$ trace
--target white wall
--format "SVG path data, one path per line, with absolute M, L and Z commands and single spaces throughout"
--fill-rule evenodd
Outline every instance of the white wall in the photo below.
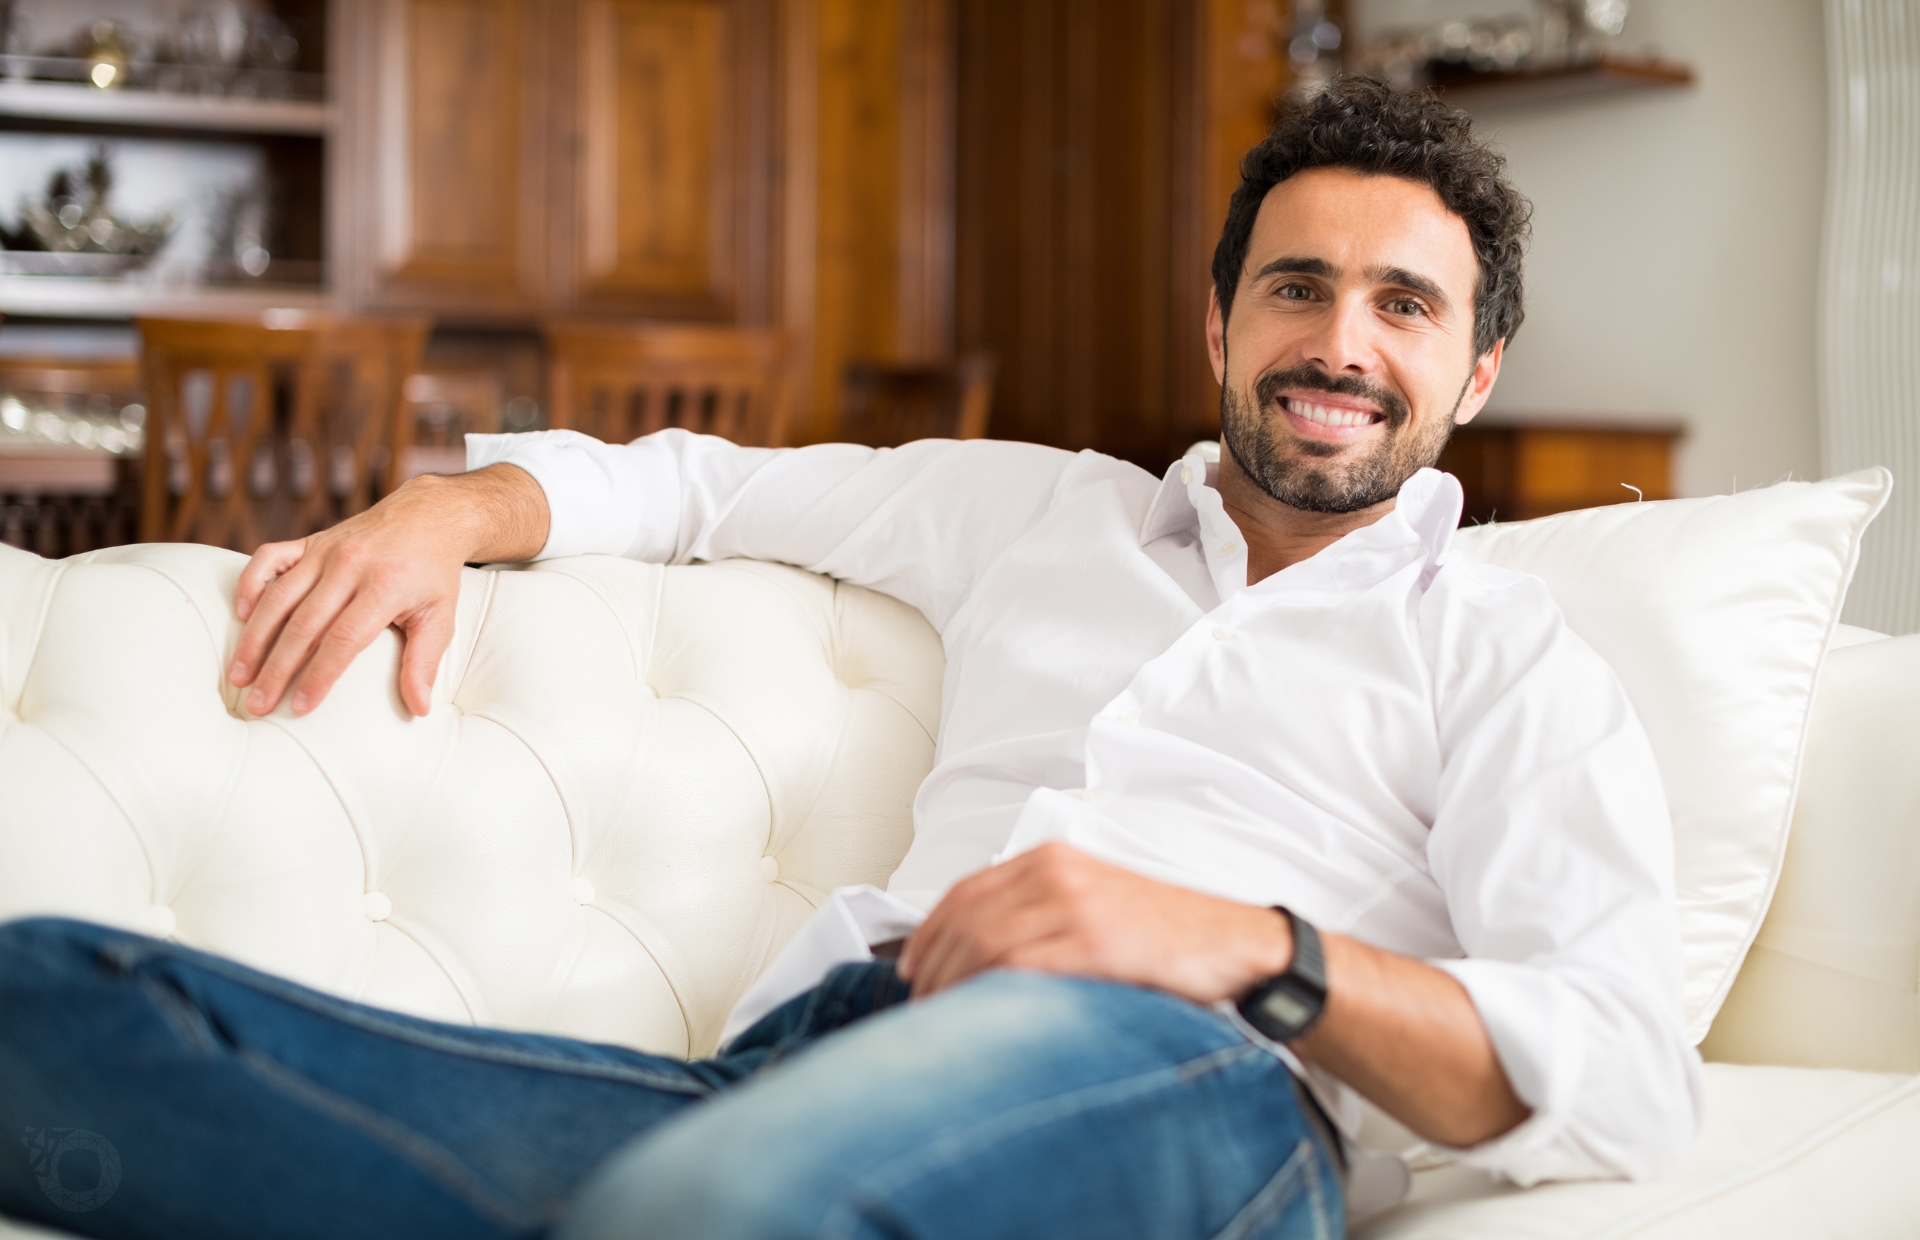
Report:
M 1769 482 L 1784 476 L 1819 477 L 1815 317 L 1826 138 L 1825 56 L 1820 0 L 1633 0 L 1621 50 L 1652 49 L 1697 71 L 1693 88 L 1550 104 L 1523 111 L 1483 110 L 1478 118 L 1508 155 L 1514 181 L 1536 204 L 1535 238 L 1527 266 L 1528 309 L 1489 411 L 1566 418 L 1681 419 L 1690 429 L 1679 455 L 1677 485 L 1682 495 L 1710 494 Z M 1514 0 L 1363 0 L 1356 31 L 1471 14 L 1512 12 Z

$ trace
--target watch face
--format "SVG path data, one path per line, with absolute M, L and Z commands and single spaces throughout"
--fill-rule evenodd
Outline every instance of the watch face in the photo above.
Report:
M 1259 999 L 1259 1007 L 1262 1015 L 1276 1026 L 1285 1029 L 1298 1029 L 1307 1024 L 1314 1014 L 1313 1009 L 1299 998 L 1283 989 L 1277 987 L 1270 990 Z

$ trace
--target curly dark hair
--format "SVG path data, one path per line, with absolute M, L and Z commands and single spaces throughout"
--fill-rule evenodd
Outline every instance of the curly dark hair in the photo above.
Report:
M 1242 160 L 1242 182 L 1233 195 L 1211 268 L 1223 318 L 1228 315 L 1238 286 L 1257 212 L 1271 187 L 1299 172 L 1318 167 L 1344 168 L 1365 174 L 1395 176 L 1427 185 L 1466 224 L 1478 262 L 1479 275 L 1474 300 L 1474 351 L 1480 356 L 1515 334 L 1523 319 L 1522 259 L 1530 230 L 1531 204 L 1507 181 L 1505 157 L 1473 137 L 1470 118 L 1428 92 L 1399 93 L 1375 79 L 1339 77 L 1310 97 L 1284 104 L 1268 137 Z

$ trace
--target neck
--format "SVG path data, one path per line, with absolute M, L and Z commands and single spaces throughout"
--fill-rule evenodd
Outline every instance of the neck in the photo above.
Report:
M 1249 586 L 1319 552 L 1351 531 L 1372 524 L 1393 510 L 1394 499 L 1349 513 L 1310 512 L 1287 505 L 1267 494 L 1242 468 L 1223 442 L 1217 484 L 1226 511 L 1239 528 L 1248 548 L 1248 582 Z

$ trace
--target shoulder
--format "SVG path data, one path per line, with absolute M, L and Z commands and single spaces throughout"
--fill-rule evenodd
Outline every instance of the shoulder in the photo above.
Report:
M 1499 644 L 1529 634 L 1542 634 L 1564 628 L 1564 617 L 1546 582 L 1537 576 L 1500 567 L 1448 558 L 1435 569 L 1423 597 L 1421 607 L 1423 628 L 1438 627 L 1448 639 L 1476 644 Z
M 1525 682 L 1584 695 L 1615 695 L 1619 687 L 1610 667 L 1569 626 L 1547 583 L 1537 576 L 1491 565 L 1447 560 L 1437 569 L 1419 608 L 1422 642 L 1439 691 L 1443 696 L 1476 698 L 1501 693 Z

